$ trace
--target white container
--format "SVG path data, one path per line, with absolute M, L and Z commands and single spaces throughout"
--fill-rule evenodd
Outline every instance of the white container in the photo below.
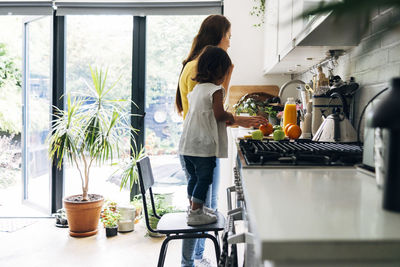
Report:
M 118 231 L 121 232 L 130 232 L 134 230 L 135 212 L 135 207 L 131 205 L 127 205 L 125 206 L 120 206 L 118 207 L 121 216 L 119 221 L 118 222 Z

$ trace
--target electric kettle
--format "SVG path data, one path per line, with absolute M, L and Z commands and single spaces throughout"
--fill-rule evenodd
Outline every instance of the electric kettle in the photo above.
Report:
M 315 134 L 312 140 L 314 141 L 327 142 L 337 142 L 344 143 L 357 142 L 357 134 L 354 128 L 343 112 L 341 112 L 339 108 L 336 108 L 334 113 L 325 118 Z M 342 100 L 342 96 L 336 93 L 331 96 L 338 96 Z

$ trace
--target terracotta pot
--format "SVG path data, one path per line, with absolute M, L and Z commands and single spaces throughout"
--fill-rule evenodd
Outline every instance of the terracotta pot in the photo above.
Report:
M 75 195 L 64 198 L 64 206 L 66 210 L 68 222 L 70 230 L 70 235 L 76 237 L 82 237 L 95 235 L 97 232 L 101 209 L 104 202 L 104 198 L 99 195 L 95 195 L 99 198 L 96 200 L 90 201 L 76 201 L 70 200 L 76 198 L 82 195 Z M 90 194 L 89 196 L 94 196 Z

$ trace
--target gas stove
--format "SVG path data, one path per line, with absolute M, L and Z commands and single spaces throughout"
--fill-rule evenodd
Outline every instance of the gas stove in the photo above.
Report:
M 291 166 L 295 167 L 320 166 L 352 166 L 362 162 L 362 157 L 363 147 L 356 144 L 340 143 L 316 142 L 306 139 L 301 139 L 293 141 L 285 140 L 281 141 L 265 140 L 262 141 L 249 139 L 243 139 L 239 141 L 240 154 L 238 155 L 244 160 L 242 167 L 272 167 Z

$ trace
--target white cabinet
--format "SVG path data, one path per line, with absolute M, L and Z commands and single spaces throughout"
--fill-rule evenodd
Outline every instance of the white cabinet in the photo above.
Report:
M 292 39 L 292 18 L 293 4 L 293 0 L 278 0 L 279 3 L 278 8 L 278 51 L 279 55 L 282 55 L 287 48 L 290 43 Z
M 266 11 L 267 9 L 265 20 L 264 37 L 264 41 L 265 45 L 264 46 L 264 73 L 266 73 L 274 66 L 279 62 L 278 45 L 278 3 L 279 0 L 270 0 L 266 2 Z
M 347 17 L 341 17 L 340 21 L 335 19 L 330 13 L 306 18 L 300 17 L 303 12 L 319 5 L 322 0 L 266 0 L 266 6 L 264 40 L 264 74 L 275 74 L 279 73 L 290 74 L 302 72 L 326 58 L 328 50 L 335 50 L 337 49 L 346 50 L 358 45 L 361 38 L 361 30 L 362 26 L 355 16 Z

